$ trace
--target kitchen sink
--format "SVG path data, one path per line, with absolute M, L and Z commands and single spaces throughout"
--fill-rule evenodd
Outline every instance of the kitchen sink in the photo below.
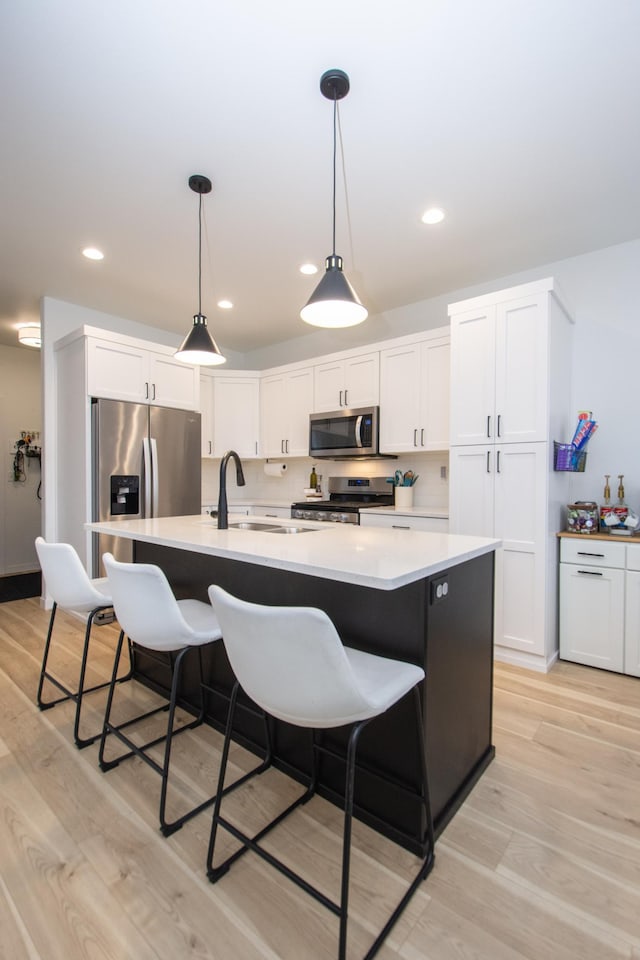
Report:
M 278 529 L 277 525 L 256 521 L 242 521 L 229 524 L 229 528 L 233 528 L 254 531 L 274 531 Z
M 308 532 L 316 532 L 321 528 L 312 528 L 297 526 L 280 526 L 272 528 L 269 532 L 279 534 L 296 534 Z
M 307 532 L 315 532 L 318 528 L 314 528 L 299 526 L 286 526 L 278 525 L 257 521 L 242 521 L 229 524 L 229 528 L 239 529 L 253 531 L 261 531 L 280 534 L 297 534 Z

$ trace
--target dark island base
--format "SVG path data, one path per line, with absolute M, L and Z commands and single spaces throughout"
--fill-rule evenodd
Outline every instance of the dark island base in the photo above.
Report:
M 442 831 L 495 754 L 491 741 L 493 650 L 493 552 L 449 569 L 446 573 L 389 592 L 136 541 L 134 555 L 137 562 L 155 563 L 165 571 L 178 599 L 193 597 L 208 602 L 207 587 L 214 582 L 245 600 L 270 604 L 311 605 L 326 610 L 346 645 L 424 666 L 427 676 L 423 698 L 425 738 L 436 834 Z M 409 697 L 383 716 L 372 721 L 364 730 L 359 743 L 356 782 L 356 816 L 415 853 L 422 854 L 423 812 L 416 796 L 416 737 L 414 711 Z M 276 766 L 301 780 L 309 770 L 311 732 L 274 720 L 272 731 Z M 205 682 L 227 696 L 235 680 L 221 642 L 205 651 Z M 342 805 L 344 767 L 340 759 L 322 757 L 319 794 Z M 166 666 L 136 649 L 136 678 L 166 694 L 169 675 Z M 242 710 L 237 715 L 237 740 L 254 751 L 265 746 L 261 721 Z M 198 702 L 196 661 L 186 661 L 180 700 L 188 709 Z M 225 726 L 226 699 L 209 693 L 206 720 L 220 730 Z M 324 733 L 322 743 L 343 757 L 346 730 Z M 449 593 L 437 600 L 436 585 L 446 580 Z

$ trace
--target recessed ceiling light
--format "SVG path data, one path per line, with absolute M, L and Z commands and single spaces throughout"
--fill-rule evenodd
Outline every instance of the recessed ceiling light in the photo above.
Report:
M 104 259 L 104 254 L 99 249 L 92 247 L 86 247 L 82 252 L 84 257 L 91 260 L 98 261 Z
M 222 309 L 229 309 L 233 308 L 233 304 L 230 300 L 223 299 L 219 301 L 218 300 L 217 306 Z
M 41 328 L 40 324 L 28 324 L 18 328 L 18 339 L 20 344 L 40 348 L 41 346 Z
M 421 217 L 423 223 L 431 225 L 439 223 L 444 220 L 445 214 L 443 210 L 439 208 L 434 207 L 426 210 Z
M 306 263 L 301 265 L 299 269 L 302 274 L 309 275 L 315 275 L 318 271 L 318 267 L 314 264 L 310 263 Z

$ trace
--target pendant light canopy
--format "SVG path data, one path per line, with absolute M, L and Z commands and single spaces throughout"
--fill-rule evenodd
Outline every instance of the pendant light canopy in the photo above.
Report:
M 193 175 L 188 179 L 189 187 L 199 195 L 198 268 L 198 312 L 193 319 L 193 326 L 175 355 L 177 360 L 196 365 L 218 365 L 226 362 L 226 358 L 222 355 L 207 327 L 207 318 L 202 313 L 201 306 L 202 252 L 202 195 L 211 192 L 212 186 L 211 181 L 204 175 Z
M 337 109 L 338 101 L 346 96 L 350 88 L 348 75 L 343 70 L 333 69 L 325 72 L 321 78 L 320 87 L 322 94 L 333 102 L 333 210 L 332 253 L 325 261 L 326 271 L 300 315 L 305 322 L 315 326 L 333 328 L 353 326 L 367 319 L 368 312 L 360 300 L 342 270 L 342 258 L 336 254 L 335 246 L 336 220 L 336 156 L 337 134 Z

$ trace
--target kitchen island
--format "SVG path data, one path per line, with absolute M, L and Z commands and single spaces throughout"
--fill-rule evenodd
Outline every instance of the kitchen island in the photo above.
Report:
M 206 601 L 208 584 L 216 583 L 245 600 L 271 604 L 318 606 L 330 614 L 345 644 L 384 656 L 411 661 L 424 667 L 427 675 L 423 703 L 427 755 L 436 832 L 441 831 L 493 757 L 492 739 L 493 587 L 494 552 L 500 542 L 492 539 L 310 522 L 279 521 L 272 518 L 230 516 L 228 530 L 218 530 L 214 519 L 197 516 L 93 523 L 86 529 L 133 539 L 135 561 L 155 563 L 164 570 L 178 598 L 193 597 Z M 357 816 L 417 853 L 422 835 L 422 809 L 411 790 L 415 788 L 415 730 L 411 703 L 404 701 L 366 727 L 360 742 L 356 795 Z M 273 729 L 276 764 L 298 778 L 308 772 L 308 732 L 277 722 Z M 228 695 L 234 679 L 221 642 L 211 647 L 205 666 L 209 685 Z M 319 792 L 333 801 L 341 792 L 342 762 L 327 755 L 322 762 Z M 136 677 L 165 693 L 168 680 L 157 664 L 137 650 Z M 263 746 L 261 724 L 247 713 L 238 729 L 238 740 L 253 750 Z M 222 698 L 211 694 L 207 706 L 208 721 L 221 728 L 227 709 Z M 186 671 L 181 697 L 185 707 L 196 703 L 196 665 Z M 325 743 L 340 755 L 345 741 L 344 730 L 324 735 Z M 294 535 L 284 528 L 300 528 Z

